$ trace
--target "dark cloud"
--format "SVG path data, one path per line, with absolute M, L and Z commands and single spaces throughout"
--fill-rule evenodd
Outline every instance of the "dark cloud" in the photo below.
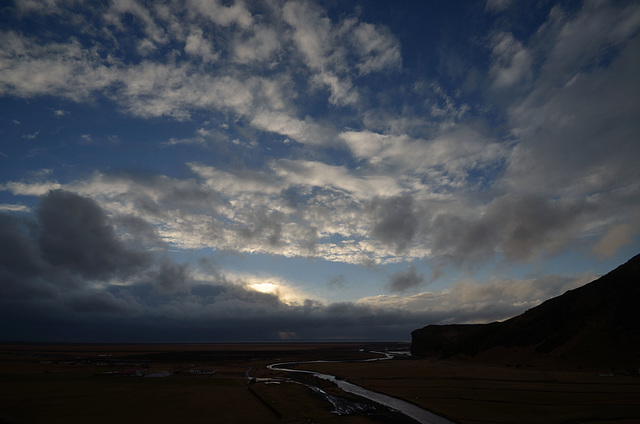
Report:
M 150 223 L 141 218 L 131 215 L 122 217 L 119 217 L 116 223 L 119 230 L 123 232 L 127 232 L 130 236 L 128 241 L 133 244 L 138 246 L 153 245 L 164 245 L 156 230 Z
M 247 217 L 248 225 L 240 230 L 240 235 L 244 238 L 254 240 L 264 240 L 270 246 L 279 246 L 281 243 L 283 227 L 283 221 L 286 217 L 281 212 L 273 211 L 258 210 L 251 214 L 251 216 Z
M 392 292 L 403 292 L 415 288 L 419 286 L 425 282 L 425 277 L 423 273 L 418 274 L 414 266 L 410 266 L 407 271 L 398 271 L 391 276 L 388 286 L 388 289 Z
M 0 298 L 7 299 L 17 299 L 26 300 L 41 297 L 49 297 L 53 295 L 56 289 L 47 281 L 38 282 L 38 276 L 48 269 L 46 262 L 42 260 L 38 247 L 33 238 L 36 227 L 35 223 L 26 219 L 19 219 L 9 215 L 0 214 Z
M 314 226 L 310 226 L 305 229 L 302 235 L 300 244 L 302 248 L 309 252 L 311 254 L 315 254 L 318 243 L 318 229 Z
M 543 252 L 551 253 L 557 251 L 573 238 L 573 226 L 578 225 L 582 216 L 590 213 L 592 209 L 591 205 L 568 202 L 550 202 L 542 198 L 533 196 L 506 195 L 495 199 L 487 205 L 483 214 L 476 220 L 465 219 L 453 214 L 439 214 L 431 224 L 434 249 L 440 257 L 459 265 L 473 266 L 499 253 L 509 260 L 528 261 Z
M 79 273 L 85 277 L 101 279 L 114 275 L 128 275 L 147 265 L 150 259 L 147 254 L 130 250 L 119 240 L 113 227 L 102 210 L 93 200 L 60 190 L 50 192 L 42 198 L 37 214 L 41 229 L 39 240 L 39 245 L 44 259 L 53 265 L 60 266 Z
M 188 283 L 190 279 L 188 263 L 176 263 L 164 257 L 160 262 L 157 270 L 154 272 L 152 277 L 155 285 L 160 291 L 170 293 L 180 291 L 186 291 L 188 288 Z
M 416 233 L 419 221 L 414 208 L 414 204 L 412 196 L 408 194 L 384 198 L 377 197 L 372 201 L 371 208 L 374 223 L 372 230 L 372 236 L 387 244 L 394 245 L 398 253 L 403 252 L 411 242 Z
M 25 236 L 25 232 L 29 225 L 26 221 L 18 219 L 8 215 L 0 215 L 0 253 L 0 268 L 5 272 L 10 272 L 16 275 L 29 276 L 36 274 L 43 265 L 39 259 L 39 254 L 31 239 Z
M 131 311 L 125 299 L 115 297 L 112 293 L 105 291 L 90 290 L 88 291 L 72 293 L 66 300 L 71 311 L 80 313 L 81 315 L 98 316 L 105 314 L 110 315 L 116 315 L 129 314 Z

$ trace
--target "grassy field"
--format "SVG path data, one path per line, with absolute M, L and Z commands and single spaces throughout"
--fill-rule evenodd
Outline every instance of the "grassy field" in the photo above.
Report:
M 328 423 L 347 424 L 370 423 L 398 423 L 401 417 L 381 409 L 373 408 L 363 412 L 340 416 L 332 413 L 332 405 L 303 384 L 291 382 L 268 383 L 260 378 L 283 377 L 284 373 L 265 369 L 268 363 L 323 359 L 348 360 L 377 356 L 366 352 L 370 349 L 381 350 L 381 345 L 347 344 L 128 345 L 116 346 L 8 345 L 0 345 L 0 424 L 35 423 L 111 423 L 115 422 L 194 423 Z M 461 424 L 546 423 L 591 423 L 628 424 L 640 422 L 640 377 L 618 373 L 606 377 L 592 371 L 570 371 L 557 368 L 530 369 L 457 361 L 406 360 L 306 364 L 302 367 L 339 376 L 367 388 L 405 399 Z M 163 378 L 132 377 L 125 375 L 143 369 L 148 374 L 164 372 L 172 374 Z M 323 390 L 348 400 L 349 396 L 328 382 L 319 382 Z M 246 376 L 257 378 L 259 382 L 250 383 Z
M 631 424 L 640 422 L 640 376 L 621 373 L 606 375 L 591 371 L 566 371 L 559 369 L 526 369 L 486 364 L 457 361 L 406 360 L 402 361 L 384 361 L 364 363 L 322 364 L 305 365 L 304 369 L 310 369 L 342 377 L 363 387 L 407 400 L 462 424 L 487 424 L 588 423 Z
M 120 346 L 0 345 L 0 424 L 37 423 L 111 423 L 115 422 L 194 423 L 328 423 L 347 424 L 393 422 L 383 410 L 376 414 L 358 414 L 339 416 L 331 413 L 332 405 L 301 384 L 291 382 L 278 384 L 250 384 L 247 375 L 280 374 L 266 370 L 266 365 L 278 361 L 304 360 L 322 357 L 348 359 L 362 356 L 361 346 L 320 344 L 276 344 L 270 345 L 226 344 L 222 345 L 126 345 Z M 148 378 L 123 375 L 143 368 L 147 374 L 171 372 L 170 376 L 162 378 Z M 208 374 L 191 373 L 201 369 Z

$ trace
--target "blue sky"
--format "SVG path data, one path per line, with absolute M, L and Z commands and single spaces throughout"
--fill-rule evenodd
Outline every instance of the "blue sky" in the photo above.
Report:
M 638 253 L 640 245 L 640 104 L 640 6 L 635 2 L 398 1 L 135 1 L 26 0 L 5 3 L 0 9 L 0 279 L 2 322 L 0 339 L 71 341 L 162 341 L 378 339 L 409 340 L 411 330 L 430 324 L 487 322 L 507 318 L 590 281 Z

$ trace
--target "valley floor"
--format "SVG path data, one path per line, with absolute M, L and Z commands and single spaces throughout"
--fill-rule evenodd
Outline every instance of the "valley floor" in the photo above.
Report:
M 640 376 L 626 373 L 626 370 L 607 370 L 603 372 L 521 368 L 457 361 L 433 361 L 422 359 L 399 359 L 369 362 L 353 361 L 380 356 L 370 351 L 406 349 L 407 345 L 338 343 L 281 343 L 274 344 L 113 345 L 18 345 L 0 344 L 0 423 L 110 423 L 114 422 L 199 423 L 395 423 L 408 421 L 398 415 L 343 393 L 329 382 L 319 383 L 321 389 L 349 404 L 361 405 L 363 409 L 344 415 L 332 413 L 334 406 L 301 382 L 285 382 L 286 373 L 267 369 L 266 365 L 276 362 L 323 360 L 338 360 L 347 362 L 303 364 L 298 367 L 339 376 L 363 387 L 407 400 L 460 424 L 547 423 L 596 423 L 627 424 L 640 422 Z

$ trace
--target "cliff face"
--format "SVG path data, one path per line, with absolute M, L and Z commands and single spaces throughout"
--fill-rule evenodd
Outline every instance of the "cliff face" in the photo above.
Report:
M 506 321 L 477 325 L 433 325 L 412 331 L 412 355 L 440 358 L 448 358 L 462 355 L 489 359 L 494 351 L 510 352 L 516 361 L 518 355 L 578 362 L 588 365 L 601 366 L 640 367 L 640 254 L 606 275 L 582 287 L 565 293 Z

